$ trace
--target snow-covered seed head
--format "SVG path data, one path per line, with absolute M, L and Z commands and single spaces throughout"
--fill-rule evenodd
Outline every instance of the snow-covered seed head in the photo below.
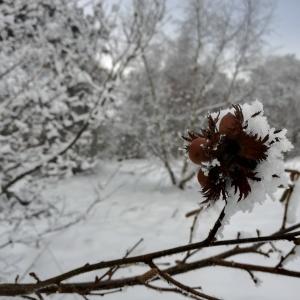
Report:
M 281 131 L 271 131 L 269 125 L 264 128 L 251 128 L 247 128 L 252 119 L 259 118 L 265 118 L 260 111 L 250 115 L 246 110 L 247 119 L 241 105 L 233 105 L 233 108 L 228 112 L 221 111 L 217 114 L 208 114 L 208 125 L 199 132 L 188 132 L 187 136 L 183 137 L 188 143 L 186 147 L 190 160 L 201 167 L 197 175 L 198 181 L 202 188 L 202 193 L 205 199 L 204 202 L 215 201 L 221 198 L 227 200 L 230 191 L 238 195 L 238 201 L 245 198 L 250 194 L 252 182 L 257 182 L 262 180 L 262 176 L 258 173 L 259 165 L 268 159 L 269 149 L 275 144 L 280 142 L 280 137 L 276 137 L 275 133 Z M 264 129 L 264 133 L 262 135 L 262 129 Z M 271 138 L 270 133 L 274 134 Z

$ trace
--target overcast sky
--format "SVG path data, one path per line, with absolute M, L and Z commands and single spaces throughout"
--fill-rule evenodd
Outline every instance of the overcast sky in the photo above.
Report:
M 295 53 L 300 59 L 300 0 L 277 0 L 277 4 L 275 12 L 273 27 L 274 27 L 274 33 L 270 36 L 269 40 L 272 46 L 277 48 L 276 53 Z
M 272 32 L 267 40 L 270 45 L 270 49 L 269 52 L 279 54 L 283 54 L 292 53 L 296 54 L 299 59 L 300 57 L 300 0 L 270 0 L 274 1 L 275 9 L 273 22 L 272 27 Z M 180 0 L 167 0 L 168 8 L 175 9 L 183 5 L 184 1 Z
M 268 36 L 267 41 L 269 45 L 268 49 L 271 54 L 296 54 L 300 60 L 300 0 L 269 0 L 274 2 L 275 9 L 272 27 L 272 33 Z M 184 4 L 184 0 L 167 0 L 167 11 L 179 14 L 181 13 Z M 108 3 L 130 3 L 130 0 L 107 0 Z M 89 0 L 80 0 L 81 3 L 90 2 Z

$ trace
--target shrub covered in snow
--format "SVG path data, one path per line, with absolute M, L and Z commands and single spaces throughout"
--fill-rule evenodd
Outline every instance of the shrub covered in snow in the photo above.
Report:
M 99 26 L 99 19 L 96 12 L 93 16 L 86 16 L 82 10 L 73 3 L 61 0 L 25 1 L 17 0 L 15 1 L 2 1 L 0 5 L 1 33 L 0 39 L 1 43 L 0 90 L 0 115 L 1 119 L 0 132 L 0 152 L 6 152 L 1 155 L 1 170 L 5 175 L 3 180 L 10 180 L 14 175 L 28 169 L 32 165 L 47 159 L 56 152 L 60 151 L 81 128 L 90 111 L 97 103 L 103 88 L 102 84 L 106 76 L 96 59 L 101 53 L 107 37 L 109 25 L 104 31 L 103 26 Z M 92 138 L 90 130 L 83 137 L 76 146 L 62 157 L 43 168 L 45 173 L 73 172 L 84 168 L 87 162 L 92 162 L 88 156 L 89 146 Z M 101 8 L 97 7 L 98 14 Z
M 124 79 L 122 75 L 150 42 L 163 15 L 163 3 L 151 3 L 142 5 L 139 1 L 135 2 L 124 13 L 117 5 L 107 6 L 101 1 L 90 2 L 58 0 L 5 0 L 0 2 L 0 41 L 1 45 L 0 86 L 0 210 L 1 226 L 6 234 L 1 234 L 0 245 L 6 245 L 12 242 L 11 235 L 17 241 L 16 230 L 21 240 L 25 236 L 24 232 L 34 233 L 25 227 L 34 220 L 46 218 L 51 224 L 50 217 L 61 222 L 63 216 L 71 214 L 61 201 L 47 203 L 42 194 L 44 178 L 57 178 L 89 169 L 95 165 L 98 154 L 103 148 L 98 149 L 99 141 L 106 139 L 98 131 L 100 125 L 112 117 L 114 110 L 113 104 L 118 96 L 124 93 L 120 88 Z M 111 136 L 108 135 L 107 143 L 111 143 Z

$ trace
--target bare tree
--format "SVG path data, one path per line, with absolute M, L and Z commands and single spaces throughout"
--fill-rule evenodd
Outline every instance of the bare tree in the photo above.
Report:
M 239 102 L 244 97 L 246 92 L 237 94 L 236 89 L 236 82 L 248 72 L 248 68 L 257 61 L 263 44 L 263 38 L 267 32 L 272 13 L 272 7 L 265 1 L 217 1 L 189 0 L 186 6 L 185 18 L 179 22 L 178 35 L 174 38 L 161 34 L 159 39 L 142 53 L 140 68 L 132 72 L 131 92 L 124 104 L 124 118 L 120 121 L 124 123 L 129 120 L 135 125 L 132 135 L 133 144 L 139 143 L 141 155 L 152 155 L 160 160 L 165 167 L 173 184 L 183 189 L 185 185 L 192 177 L 193 173 L 187 160 L 178 162 L 178 134 L 188 128 L 196 129 L 202 125 L 199 120 L 207 111 L 222 107 L 230 102 Z

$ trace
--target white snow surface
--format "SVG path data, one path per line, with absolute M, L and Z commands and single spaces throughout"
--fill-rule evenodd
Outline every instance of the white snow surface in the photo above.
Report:
M 66 179 L 58 183 L 50 183 L 45 191 L 47 197 L 55 199 L 59 196 L 66 205 L 76 211 L 84 211 L 98 197 L 99 202 L 91 210 L 84 220 L 65 230 L 56 232 L 42 237 L 37 248 L 17 244 L 1 250 L 8 262 L 16 260 L 14 274 L 5 279 L 13 282 L 16 274 L 20 275 L 20 282 L 31 282 L 32 278 L 25 274 L 32 270 L 42 279 L 67 271 L 85 264 L 123 257 L 126 250 L 141 238 L 145 239 L 132 255 L 141 254 L 187 243 L 192 219 L 184 217 L 186 213 L 198 207 L 201 197 L 196 179 L 190 183 L 186 190 L 182 191 L 170 185 L 168 177 L 156 161 L 131 160 L 122 162 L 100 162 L 94 174 L 88 174 Z M 204 292 L 224 299 L 235 300 L 265 299 L 280 300 L 284 299 L 295 300 L 299 299 L 300 291 L 299 279 L 254 273 L 262 282 L 259 286 L 255 286 L 246 272 L 218 267 L 212 267 L 177 276 L 176 279 L 192 286 L 202 286 Z M 259 206 L 255 206 L 252 212 L 238 212 L 231 218 L 230 225 L 225 226 L 222 238 L 234 238 L 239 230 L 243 237 L 256 236 L 256 228 L 260 229 L 262 234 L 268 234 L 280 227 L 283 210 L 282 203 L 268 199 Z M 182 296 L 170 293 L 161 293 L 141 287 L 130 287 L 121 292 L 105 296 L 106 299 L 117 300 L 151 300 L 155 299 L 172 300 L 186 299 Z M 194 241 L 203 240 L 216 216 L 216 211 L 209 209 L 201 215 Z M 235 257 L 236 260 L 251 263 L 271 263 L 254 254 Z M 115 276 L 133 275 L 147 269 L 140 266 L 130 268 L 129 272 L 122 271 Z M 202 250 L 196 258 L 209 256 L 223 249 L 211 248 Z M 300 259 L 296 257 L 286 265 L 287 268 L 299 270 Z M 77 295 L 55 295 L 50 299 L 83 299 Z M 93 280 L 96 274 L 101 275 L 101 272 L 79 276 L 76 280 Z M 278 242 L 279 246 L 287 251 L 292 246 L 286 242 Z M 299 222 L 300 216 L 299 209 L 293 212 Z M 290 166 L 297 165 L 300 169 L 300 163 L 291 162 Z M 174 260 L 180 256 L 170 258 Z

